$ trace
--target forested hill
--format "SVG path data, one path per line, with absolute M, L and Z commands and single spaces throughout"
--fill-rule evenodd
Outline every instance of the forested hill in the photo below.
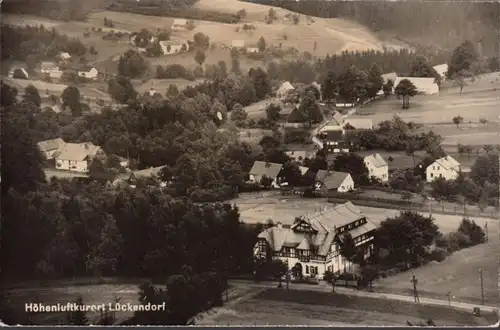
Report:
M 251 2 L 284 8 L 305 15 L 327 18 L 345 18 L 352 19 L 364 25 L 373 31 L 408 41 L 413 44 L 441 46 L 446 49 L 452 49 L 464 40 L 482 41 L 485 56 L 498 55 L 498 43 L 497 34 L 500 27 L 500 3 L 496 2 L 426 1 L 399 1 L 395 2 L 377 1 L 300 1 L 268 0 L 246 0 Z

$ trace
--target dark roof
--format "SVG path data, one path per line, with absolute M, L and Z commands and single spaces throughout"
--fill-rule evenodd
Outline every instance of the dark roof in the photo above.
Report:
M 302 123 L 306 122 L 307 118 L 303 112 L 296 106 L 288 116 L 287 118 L 287 122 L 290 123 Z
M 280 113 L 282 115 L 286 115 L 286 116 L 291 114 L 292 113 L 294 109 L 298 107 L 297 104 L 293 104 L 289 103 L 282 106 Z
M 326 140 L 332 142 L 338 141 L 342 141 L 343 139 L 343 132 L 341 131 L 324 131 L 323 133 L 325 137 Z

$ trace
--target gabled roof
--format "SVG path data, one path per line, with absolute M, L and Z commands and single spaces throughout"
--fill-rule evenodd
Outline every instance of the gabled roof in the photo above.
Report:
M 297 108 L 298 108 L 298 104 L 286 104 L 281 107 L 281 109 L 280 114 L 288 116 L 289 115 Z
M 350 177 L 350 173 L 342 172 L 332 171 L 330 172 L 329 172 L 325 179 L 323 181 L 324 186 L 329 190 L 332 189 L 338 189 L 346 179 L 346 178 Z
M 261 179 L 265 176 L 271 179 L 275 179 L 277 177 L 281 170 L 283 166 L 282 164 L 271 163 L 267 162 L 259 161 L 255 161 L 253 166 L 249 173 L 249 174 L 254 175 L 257 180 Z
M 433 67 L 439 75 L 444 76 L 445 76 L 448 70 L 448 64 L 441 64 Z
M 304 215 L 300 224 L 309 225 L 315 234 L 294 230 L 298 225 L 294 225 L 291 229 L 285 229 L 280 226 L 276 226 L 266 229 L 257 236 L 261 239 L 265 239 L 273 251 L 280 251 L 284 246 L 289 247 L 294 247 L 298 249 L 311 249 L 313 246 L 318 248 L 317 254 L 321 256 L 326 256 L 337 235 L 337 229 L 350 223 L 366 218 L 362 212 L 354 205 L 350 202 L 338 205 L 332 208 L 327 208 L 312 215 Z M 353 229 L 351 236 L 356 237 L 375 228 L 375 226 L 367 220 L 367 223 Z
M 300 166 L 299 165 L 299 169 L 300 171 L 302 176 L 306 175 L 306 174 L 309 170 L 309 168 L 308 167 Z
M 285 94 L 290 91 L 295 89 L 291 83 L 287 81 L 281 85 L 277 91 L 277 94 Z
M 57 138 L 55 139 L 47 140 L 38 142 L 37 144 L 40 150 L 46 152 L 57 150 L 58 150 L 64 147 L 65 143 L 65 141 L 61 138 Z
M 59 68 L 55 63 L 51 62 L 42 62 L 40 66 L 42 70 L 59 70 Z
M 326 130 L 328 131 L 323 131 L 322 134 L 326 136 L 325 137 L 326 141 L 331 142 L 339 142 L 344 140 L 343 132 L 339 130 Z
M 94 157 L 101 148 L 92 144 L 90 141 L 85 143 L 66 143 L 62 149 L 60 154 L 57 157 L 57 159 L 64 160 L 78 161 L 82 161 L 89 157 Z
M 369 155 L 364 158 L 365 161 L 368 161 L 376 167 L 379 168 L 379 167 L 388 166 L 387 162 L 384 160 L 380 154 L 377 153 L 373 155 Z
M 304 112 L 300 110 L 300 109 L 297 105 L 287 117 L 287 119 L 286 119 L 288 123 L 303 123 L 307 121 L 307 118 Z
M 297 159 L 299 160 L 303 160 L 312 156 L 314 153 L 313 151 L 305 150 L 296 150 L 294 151 L 286 151 L 285 154 L 291 158 Z
M 445 169 L 455 169 L 460 166 L 460 163 L 450 156 L 446 156 L 436 160 L 433 164 L 435 163 L 436 163 L 441 166 Z M 430 165 L 429 166 L 433 165 L 432 164 Z
M 352 126 L 355 129 L 373 129 L 373 123 L 372 119 L 362 118 L 348 118 L 344 120 L 343 126 L 345 127 L 348 125 Z
M 161 171 L 161 169 L 165 166 L 160 166 L 158 167 L 151 167 L 146 169 L 134 171 L 131 173 L 137 178 L 146 177 L 150 177 L 154 175 L 158 175 Z
M 320 170 L 317 171 L 314 179 L 315 179 L 316 182 L 324 183 L 324 182 L 328 175 L 328 172 L 329 171 L 320 169 Z

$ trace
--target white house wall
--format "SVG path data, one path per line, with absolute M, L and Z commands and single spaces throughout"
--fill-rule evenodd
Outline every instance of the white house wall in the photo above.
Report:
M 382 182 L 387 182 L 389 178 L 388 172 L 389 173 L 388 165 L 379 167 L 374 166 L 370 161 L 366 160 L 365 159 L 365 164 L 368 169 L 369 173 L 369 178 L 374 177 L 381 181 Z
M 442 167 L 442 166 L 435 162 L 427 167 L 426 172 L 426 178 L 427 182 L 431 182 L 439 178 L 443 178 L 446 180 L 454 180 L 458 178 L 459 173 L 459 169 L 446 169 Z
M 339 192 L 348 192 L 352 190 L 354 190 L 354 182 L 351 176 L 349 174 L 344 180 L 340 186 L 337 190 Z
M 66 160 L 56 159 L 56 168 L 58 169 L 71 171 L 80 172 L 84 173 L 88 171 L 88 164 L 86 160 L 84 161 L 74 161 Z

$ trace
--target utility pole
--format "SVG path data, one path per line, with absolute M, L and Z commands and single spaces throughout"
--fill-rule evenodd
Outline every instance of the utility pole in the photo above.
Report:
M 485 236 L 485 240 L 487 243 L 488 239 L 488 223 L 486 221 L 484 228 Z
M 413 290 L 415 303 L 419 303 L 419 297 L 417 288 L 418 280 L 415 275 L 414 273 L 411 280 L 411 281 L 413 285 Z
M 450 290 L 447 294 L 448 299 L 449 307 L 451 307 L 451 292 Z
M 482 303 L 480 304 L 484 305 L 484 294 L 483 277 L 483 271 L 481 267 L 479 270 L 480 279 L 481 291 L 481 301 Z

